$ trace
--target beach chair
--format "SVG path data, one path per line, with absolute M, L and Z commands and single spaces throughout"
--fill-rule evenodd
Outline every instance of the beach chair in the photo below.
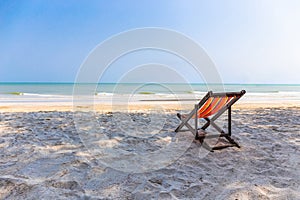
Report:
M 243 90 L 239 92 L 234 92 L 214 93 L 210 90 L 197 105 L 196 103 L 194 108 L 189 114 L 183 115 L 179 113 L 177 115 L 181 121 L 180 125 L 176 128 L 175 132 L 184 131 L 191 131 L 195 136 L 195 140 L 199 140 L 202 144 L 204 148 L 208 149 L 210 151 L 221 149 L 228 147 L 236 147 L 240 148 L 240 146 L 231 136 L 231 106 L 241 98 L 247 91 Z M 214 122 L 226 111 L 228 112 L 228 131 L 226 132 Z M 212 147 L 207 144 L 204 140 L 205 139 L 218 138 L 216 137 L 221 137 L 226 139 L 227 144 L 223 145 L 217 145 Z M 217 134 L 209 135 L 205 131 L 210 125 L 221 134 Z M 203 118 L 206 122 L 201 128 L 198 128 L 199 118 Z M 188 122 L 192 119 L 195 119 L 193 126 Z M 183 130 L 183 127 L 187 127 L 188 129 Z

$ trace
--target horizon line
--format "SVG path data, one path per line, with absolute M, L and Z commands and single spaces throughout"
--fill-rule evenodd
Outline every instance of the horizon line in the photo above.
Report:
M 53 81 L 48 81 L 44 82 L 40 81 L 18 81 L 14 82 L 10 81 L 3 81 L 5 82 L 0 82 L 0 84 L 140 84 L 145 82 L 124 82 L 120 83 L 116 82 L 91 82 L 81 83 L 62 81 L 57 82 Z M 213 85 L 223 85 L 221 84 L 228 85 L 300 85 L 300 83 L 225 83 L 207 83 L 193 82 L 187 83 L 177 82 L 179 83 L 171 82 L 150 82 L 146 84 L 155 84 L 159 83 L 164 84 L 194 84 Z

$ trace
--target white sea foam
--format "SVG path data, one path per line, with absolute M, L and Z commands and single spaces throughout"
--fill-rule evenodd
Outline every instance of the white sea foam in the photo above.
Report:
M 98 92 L 100 93 L 96 93 L 95 95 L 100 96 L 110 96 L 114 95 L 114 93 L 102 92 Z
M 30 93 L 22 93 L 22 95 L 26 96 L 30 96 L 45 97 L 60 97 L 63 95 L 54 95 L 50 94 L 52 95 L 48 94 L 44 94 Z

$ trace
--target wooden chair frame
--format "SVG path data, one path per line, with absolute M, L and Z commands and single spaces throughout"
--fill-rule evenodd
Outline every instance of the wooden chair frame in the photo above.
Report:
M 243 90 L 239 92 L 230 92 L 218 93 L 214 93 L 210 91 L 203 97 L 199 103 L 195 105 L 194 109 L 184 118 L 180 118 L 181 122 L 179 126 L 176 128 L 175 132 L 184 131 L 190 130 L 195 136 L 195 140 L 199 140 L 202 143 L 203 147 L 211 151 L 235 146 L 240 148 L 240 145 L 232 139 L 231 134 L 232 136 L 231 127 L 231 118 L 232 120 L 231 111 L 231 106 L 241 98 L 247 91 Z M 220 134 L 208 135 L 199 135 L 198 120 L 199 122 L 198 111 L 211 97 L 216 98 L 228 97 L 232 98 L 211 117 L 212 118 L 206 117 L 202 117 L 207 121 L 199 130 L 205 131 L 210 125 L 216 129 Z M 211 147 L 203 140 L 205 139 L 216 138 L 219 137 L 224 137 L 230 143 L 227 145 L 217 146 Z M 228 128 L 227 133 L 215 123 L 215 120 L 221 116 L 225 111 L 228 111 Z M 194 127 L 189 124 L 189 120 L 193 118 L 195 119 Z M 185 125 L 188 129 L 186 130 L 182 129 Z

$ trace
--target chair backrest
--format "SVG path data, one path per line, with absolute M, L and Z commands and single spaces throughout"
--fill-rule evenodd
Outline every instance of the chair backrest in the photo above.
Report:
M 210 90 L 201 102 L 200 101 L 199 108 L 197 114 L 198 118 L 205 118 L 215 114 L 225 107 L 225 106 L 229 107 L 233 104 L 242 96 L 247 92 L 244 90 L 240 91 L 242 92 L 230 92 L 218 93 L 214 93 L 211 91 Z

